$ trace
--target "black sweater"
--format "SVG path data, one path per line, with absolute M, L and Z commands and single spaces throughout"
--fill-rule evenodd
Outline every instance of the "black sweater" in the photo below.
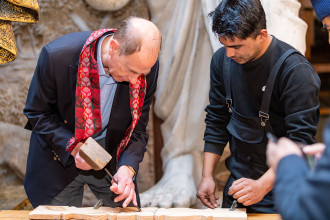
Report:
M 320 85 L 320 80 L 317 74 L 305 57 L 296 53 L 289 56 L 283 64 L 278 74 L 274 85 L 269 112 L 271 125 L 276 136 L 280 137 L 285 136 L 294 141 L 307 144 L 311 144 L 315 142 L 314 138 L 319 118 L 319 105 L 318 96 Z M 244 116 L 253 117 L 258 117 L 263 93 L 262 88 L 266 83 L 270 72 L 277 60 L 284 52 L 293 47 L 277 39 L 273 36 L 272 42 L 264 54 L 256 60 L 247 63 L 242 65 L 232 62 L 230 76 L 232 78 L 231 89 L 234 110 Z M 225 48 L 220 48 L 213 56 L 210 67 L 211 82 L 209 96 L 210 103 L 205 109 L 207 113 L 205 121 L 206 125 L 206 129 L 204 135 L 205 146 L 204 151 L 219 154 L 221 155 L 226 144 L 230 140 L 231 136 L 226 127 L 230 119 L 230 115 L 225 100 L 226 95 L 223 77 L 223 59 Z

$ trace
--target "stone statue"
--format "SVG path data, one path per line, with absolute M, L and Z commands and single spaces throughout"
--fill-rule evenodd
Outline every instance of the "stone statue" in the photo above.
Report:
M 126 5 L 127 5 L 130 0 L 86 0 L 86 1 L 89 5 L 95 9 L 102 11 L 115 11 L 119 10 L 125 6 Z
M 210 25 L 207 14 L 217 6 L 220 0 L 204 0 L 196 1 L 184 0 L 180 1 L 172 0 L 162 0 L 156 1 L 148 0 L 152 21 L 161 29 L 163 36 L 163 43 L 160 58 L 160 66 L 158 88 L 156 95 L 155 112 L 164 122 L 161 127 L 164 144 L 161 154 L 163 162 L 164 174 L 160 181 L 149 190 L 141 194 L 141 206 L 178 207 L 201 207 L 201 204 L 197 204 L 196 193 L 197 186 L 201 178 L 202 162 L 204 122 L 205 114 L 204 109 L 208 103 L 209 77 L 209 65 L 213 53 L 221 46 L 210 29 Z M 307 26 L 297 15 L 301 4 L 296 0 L 261 0 L 265 9 L 269 33 L 290 44 L 303 53 L 305 52 L 305 37 Z M 226 159 L 224 154 L 220 160 Z

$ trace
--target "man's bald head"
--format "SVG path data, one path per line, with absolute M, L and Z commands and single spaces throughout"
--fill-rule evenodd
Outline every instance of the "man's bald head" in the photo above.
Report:
M 120 50 L 119 55 L 130 55 L 136 52 L 140 52 L 146 55 L 157 56 L 160 50 L 161 44 L 161 34 L 157 27 L 151 22 L 145 19 L 134 17 L 129 17 L 122 22 L 113 36 L 115 40 L 119 42 Z

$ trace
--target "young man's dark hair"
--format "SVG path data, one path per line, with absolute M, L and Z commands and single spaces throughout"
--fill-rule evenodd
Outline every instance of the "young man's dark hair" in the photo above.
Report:
M 256 38 L 261 30 L 266 28 L 266 18 L 264 10 L 261 4 L 260 0 L 222 0 L 215 10 L 209 13 L 212 20 L 212 31 L 222 37 L 228 38 L 232 40 L 235 36 L 241 39 L 245 39 L 249 37 Z

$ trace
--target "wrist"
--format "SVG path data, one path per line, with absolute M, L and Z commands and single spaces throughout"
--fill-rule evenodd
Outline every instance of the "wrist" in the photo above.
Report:
M 264 190 L 264 194 L 266 194 L 273 189 L 273 183 L 272 181 L 268 181 L 261 177 L 261 179 L 260 177 L 257 181 L 259 184 L 261 189 Z
M 212 172 L 202 172 L 202 178 L 205 179 L 211 179 L 209 178 L 213 179 L 213 175 Z
M 126 171 L 130 177 L 134 180 L 135 179 L 136 171 L 131 166 L 127 165 L 123 165 L 119 167 L 125 169 L 125 173 Z

